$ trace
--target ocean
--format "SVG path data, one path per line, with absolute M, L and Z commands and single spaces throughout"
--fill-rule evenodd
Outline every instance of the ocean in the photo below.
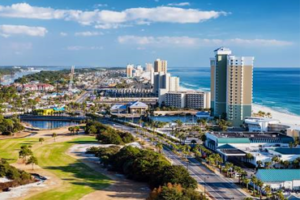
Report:
M 253 103 L 267 107 L 268 107 L 276 111 L 300 116 L 300 68 L 254 68 L 253 77 Z M 180 77 L 180 85 L 182 88 L 203 91 L 210 91 L 210 68 L 180 67 L 182 68 L 169 68 L 168 71 L 174 76 Z

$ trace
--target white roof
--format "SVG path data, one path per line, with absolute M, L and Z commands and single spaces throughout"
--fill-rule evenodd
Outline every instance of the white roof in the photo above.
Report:
M 231 54 L 231 50 L 229 48 L 221 47 L 219 48 L 215 50 L 214 49 L 215 54 L 220 55 L 230 55 Z
M 130 106 L 128 107 L 133 108 L 148 108 L 148 105 L 142 102 L 136 101 L 137 102 L 132 102 Z
M 257 123 L 267 123 L 265 122 L 272 123 L 279 123 L 280 121 L 276 119 L 267 118 L 251 117 L 252 118 L 247 118 L 245 119 L 245 123 L 252 123 L 250 124 Z

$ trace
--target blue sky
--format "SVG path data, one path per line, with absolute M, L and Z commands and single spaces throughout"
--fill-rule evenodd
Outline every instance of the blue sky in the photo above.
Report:
M 298 0 L 255 0 L 249 1 L 225 0 L 182 0 L 90 0 L 29 0 L 25 1 L 11 0 L 0 0 L 0 65 L 40 65 L 47 66 L 51 65 L 104 66 L 124 66 L 129 63 L 140 64 L 151 62 L 157 58 L 167 59 L 170 67 L 188 66 L 193 67 L 209 67 L 209 58 L 213 56 L 213 50 L 221 46 L 225 46 L 231 49 L 236 56 L 255 56 L 255 67 L 300 67 L 300 4 Z

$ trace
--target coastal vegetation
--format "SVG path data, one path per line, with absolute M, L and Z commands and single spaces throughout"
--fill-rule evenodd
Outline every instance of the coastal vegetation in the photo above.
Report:
M 24 128 L 22 124 L 21 124 L 19 119 L 15 117 L 8 119 L 4 118 L 0 113 L 0 134 L 5 135 L 12 135 L 17 132 L 22 131 Z
M 89 121 L 86 125 L 85 133 L 96 135 L 96 138 L 100 143 L 105 144 L 115 144 L 119 145 L 120 144 L 124 144 L 129 143 L 135 141 L 134 137 L 130 134 L 131 133 L 116 130 L 99 122 L 95 121 Z
M 68 83 L 69 79 L 69 75 L 70 71 L 64 70 L 60 70 L 62 71 L 41 71 L 37 73 L 31 74 L 26 75 L 15 80 L 16 83 L 19 83 L 24 84 L 33 81 L 38 81 L 42 83 L 54 84 L 59 83 L 64 84 Z

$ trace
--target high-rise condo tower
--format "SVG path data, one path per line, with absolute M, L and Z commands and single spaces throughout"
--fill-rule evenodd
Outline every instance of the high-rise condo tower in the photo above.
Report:
M 251 116 L 252 104 L 253 80 L 253 65 L 254 57 L 238 57 L 231 55 L 231 50 L 227 48 L 222 47 L 215 50 L 215 57 L 210 59 L 211 69 L 211 99 L 212 115 L 219 118 L 225 118 L 231 122 L 233 126 L 237 127 L 243 124 L 244 119 Z

